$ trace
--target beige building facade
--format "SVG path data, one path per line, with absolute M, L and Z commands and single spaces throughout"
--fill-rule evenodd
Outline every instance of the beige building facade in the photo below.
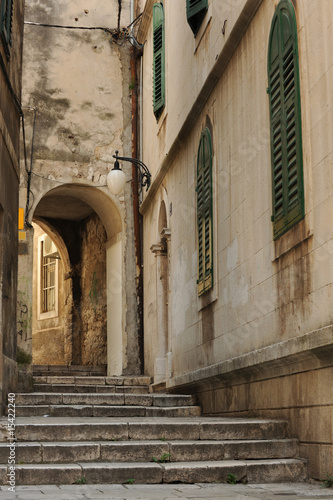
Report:
M 332 156 L 333 152 L 332 133 L 333 108 L 330 88 L 333 82 L 332 36 L 333 6 L 330 0 L 211 0 L 200 2 L 166 0 L 158 2 L 142 1 L 143 14 L 137 38 L 143 46 L 141 91 L 142 159 L 152 172 L 152 183 L 141 204 L 144 232 L 144 319 L 145 373 L 170 390 L 197 393 L 206 414 L 229 416 L 259 416 L 289 419 L 291 433 L 300 439 L 301 455 L 308 458 L 310 475 L 320 480 L 333 471 L 333 407 L 332 380 L 333 323 L 332 308 L 333 293 L 332 214 L 333 205 Z M 196 3 L 200 11 L 193 12 Z
M 18 344 L 21 350 L 32 355 L 33 364 L 105 366 L 109 375 L 140 374 L 141 362 L 136 289 L 137 269 L 135 259 L 130 165 L 123 167 L 128 179 L 124 190 L 117 196 L 112 195 L 106 185 L 107 175 L 113 166 L 115 150 L 130 157 L 132 149 L 132 100 L 131 63 L 128 25 L 134 16 L 134 4 L 128 0 L 104 2 L 93 1 L 86 5 L 79 1 L 46 1 L 26 2 L 25 14 L 23 69 L 23 101 L 25 116 L 25 145 L 27 152 L 27 163 L 21 162 L 20 206 L 25 210 L 25 238 L 19 262 L 18 314 L 20 318 Z

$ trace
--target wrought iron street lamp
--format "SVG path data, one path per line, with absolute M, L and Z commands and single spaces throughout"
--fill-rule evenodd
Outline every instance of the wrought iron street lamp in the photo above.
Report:
M 116 195 L 120 193 L 124 188 L 126 181 L 126 177 L 124 173 L 120 167 L 119 160 L 129 162 L 136 166 L 138 173 L 138 182 L 142 189 L 145 186 L 147 191 L 151 183 L 151 175 L 149 171 L 147 166 L 141 161 L 137 159 L 128 157 L 124 157 L 118 156 L 118 152 L 117 150 L 113 156 L 115 158 L 114 167 L 109 173 L 107 177 L 107 183 L 108 187 L 112 194 Z

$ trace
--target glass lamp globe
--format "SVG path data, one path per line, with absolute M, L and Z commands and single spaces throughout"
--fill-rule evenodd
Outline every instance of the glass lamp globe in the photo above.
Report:
M 120 193 L 124 188 L 126 181 L 126 177 L 124 173 L 119 167 L 119 163 L 115 161 L 115 167 L 111 170 L 107 176 L 107 184 L 108 188 L 113 195 L 116 195 Z M 117 167 L 116 163 L 118 163 Z

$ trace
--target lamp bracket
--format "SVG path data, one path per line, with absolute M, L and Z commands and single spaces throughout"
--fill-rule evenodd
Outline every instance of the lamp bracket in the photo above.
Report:
M 129 162 L 136 166 L 137 170 L 139 174 L 139 178 L 138 180 L 140 184 L 141 188 L 146 187 L 146 192 L 150 186 L 151 182 L 151 175 L 147 166 L 141 161 L 137 159 L 128 157 L 124 157 L 118 156 L 118 151 L 114 152 L 117 153 L 112 157 L 118 160 Z

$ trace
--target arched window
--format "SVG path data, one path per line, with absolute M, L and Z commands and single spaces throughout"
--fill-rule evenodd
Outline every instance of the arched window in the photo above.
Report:
M 301 115 L 299 73 L 297 34 L 297 28 L 294 8 L 290 0 L 282 0 L 278 5 L 273 18 L 270 32 L 268 56 L 268 76 L 269 84 L 268 91 L 270 98 L 271 146 L 273 205 L 273 212 L 272 216 L 274 239 L 279 237 L 304 217 L 304 202 Z
M 162 3 L 155 3 L 153 6 L 153 110 L 157 120 L 160 116 L 165 106 L 165 53 L 164 30 L 164 11 Z
M 201 135 L 198 151 L 197 162 L 197 216 L 198 238 L 198 295 L 201 295 L 213 286 L 213 249 L 212 220 L 212 146 L 211 135 L 207 127 L 205 128 Z

